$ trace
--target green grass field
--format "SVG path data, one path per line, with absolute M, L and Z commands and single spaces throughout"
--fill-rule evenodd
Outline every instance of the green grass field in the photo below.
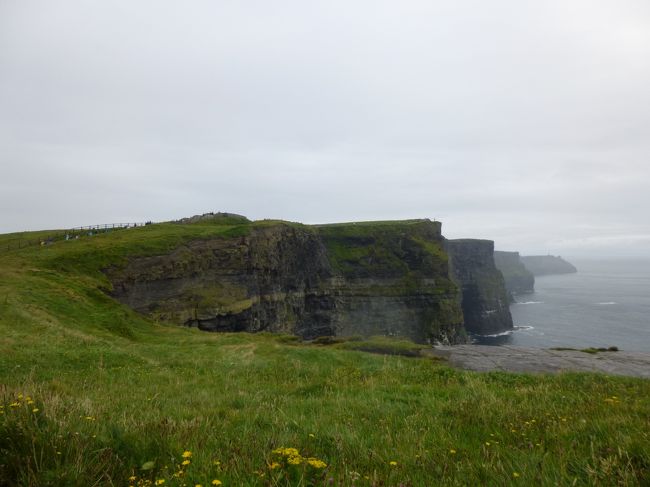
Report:
M 325 344 L 303 344 L 288 336 L 237 334 L 211 334 L 149 321 L 112 300 L 102 290 L 110 286 L 100 269 L 122 263 L 127 256 L 162 253 L 189 239 L 245 234 L 251 225 L 165 224 L 119 231 L 46 246 L 0 252 L 0 485 L 48 486 L 141 485 L 189 486 L 292 485 L 394 486 L 455 485 L 650 485 L 650 381 L 590 374 L 539 376 L 498 373 L 483 374 L 454 370 L 432 359 L 392 355 L 418 347 L 385 339 Z

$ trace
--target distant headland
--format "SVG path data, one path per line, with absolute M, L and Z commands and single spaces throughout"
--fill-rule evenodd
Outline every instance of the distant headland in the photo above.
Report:
M 494 251 L 494 261 L 497 268 L 503 274 L 506 288 L 513 300 L 515 295 L 526 294 L 534 292 L 535 276 L 575 273 L 577 270 L 575 266 L 558 256 L 547 255 L 529 256 L 520 256 L 519 252 Z
M 539 276 L 555 274 L 577 273 L 577 268 L 559 256 L 545 255 L 538 255 L 536 256 L 521 256 L 521 261 L 526 268 L 536 276 Z

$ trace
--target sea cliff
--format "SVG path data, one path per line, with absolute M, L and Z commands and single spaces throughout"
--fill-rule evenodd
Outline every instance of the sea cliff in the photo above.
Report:
M 495 266 L 500 270 L 504 277 L 506 289 L 511 295 L 515 296 L 521 294 L 525 294 L 534 292 L 534 285 L 535 281 L 534 276 L 524 265 L 521 260 L 519 252 L 494 251 L 494 256 Z
M 503 276 L 500 271 L 496 268 L 494 258 L 494 242 L 489 240 L 465 239 L 447 240 L 447 247 L 450 257 L 452 277 L 458 284 L 462 293 L 462 305 L 465 329 L 470 333 L 485 335 L 500 333 L 514 328 L 509 308 L 509 299 Z
M 424 219 L 389 222 L 362 222 L 312 226 L 276 221 L 249 222 L 239 219 L 228 234 L 188 242 L 163 255 L 129 258 L 125 265 L 111 267 L 105 270 L 112 284 L 111 295 L 136 310 L 153 318 L 210 331 L 264 331 L 296 334 L 306 339 L 329 335 L 375 335 L 404 336 L 421 343 L 457 343 L 465 341 L 467 332 L 480 333 L 498 332 L 512 327 L 503 281 L 493 263 L 491 242 L 483 241 L 479 244 L 450 243 L 442 236 L 440 223 Z M 447 251 L 453 248 L 451 264 Z

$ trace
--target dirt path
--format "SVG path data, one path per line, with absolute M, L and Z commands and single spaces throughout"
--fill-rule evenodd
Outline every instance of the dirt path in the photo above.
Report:
M 462 345 L 444 347 L 436 347 L 427 353 L 447 359 L 450 365 L 474 371 L 502 371 L 544 373 L 555 373 L 565 371 L 598 372 L 613 375 L 619 375 L 650 378 L 650 353 L 642 352 L 627 352 L 623 351 L 611 352 L 586 353 L 581 351 L 540 349 L 508 346 Z

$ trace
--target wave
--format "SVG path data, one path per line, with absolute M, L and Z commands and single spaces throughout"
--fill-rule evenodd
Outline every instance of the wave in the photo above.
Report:
M 536 304 L 543 304 L 543 302 L 539 301 L 526 301 L 524 302 L 517 302 L 512 304 L 516 304 L 525 305 Z
M 615 305 L 619 303 L 614 302 L 599 302 L 595 304 L 598 305 Z
M 511 335 L 514 331 L 515 330 L 508 330 L 503 332 L 494 334 L 479 335 L 475 335 L 478 337 L 485 338 L 494 338 L 498 337 Z
M 483 335 L 475 334 L 474 336 L 481 338 L 493 338 L 511 335 L 513 333 L 517 331 L 525 331 L 534 329 L 533 326 L 522 325 L 520 326 L 514 326 L 513 329 L 494 334 L 487 334 Z

